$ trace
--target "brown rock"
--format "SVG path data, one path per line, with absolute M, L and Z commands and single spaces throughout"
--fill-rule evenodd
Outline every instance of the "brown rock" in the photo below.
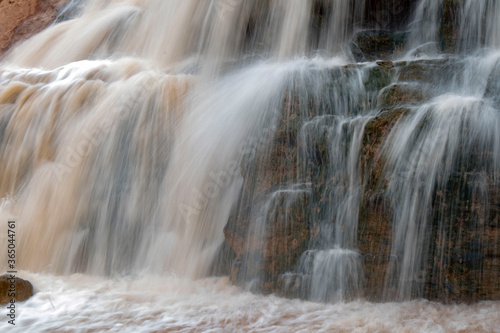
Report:
M 396 105 L 407 104 L 413 104 L 420 103 L 424 102 L 429 99 L 424 89 L 421 85 L 417 85 L 405 83 L 401 83 L 397 84 L 394 84 L 390 86 L 383 89 L 379 98 L 377 106 L 380 107 L 391 107 Z
M 378 66 L 382 67 L 387 70 L 393 69 L 394 65 L 392 61 L 378 61 L 376 62 Z
M 13 276 L 9 274 L 5 274 L 0 277 L 0 304 L 4 305 L 9 303 L 12 298 L 19 302 L 29 299 L 34 293 L 32 284 L 28 281 L 22 279 L 18 277 L 13 277 L 14 281 L 14 284 L 11 278 Z M 12 292 L 16 295 L 12 297 Z
M 0 2 L 0 55 L 7 51 L 11 46 L 32 36 L 44 29 L 54 21 L 58 12 L 69 0 L 5 0 Z
M 413 61 L 408 63 L 401 63 L 402 66 L 399 71 L 397 78 L 399 81 L 423 83 L 438 87 L 449 85 L 450 83 L 461 79 L 461 75 L 464 68 L 462 63 L 453 58 L 451 59 L 444 59 L 422 60 Z

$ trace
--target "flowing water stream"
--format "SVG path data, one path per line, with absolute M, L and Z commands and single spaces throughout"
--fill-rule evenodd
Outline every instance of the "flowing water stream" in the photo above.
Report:
M 500 188 L 500 104 L 495 95 L 487 94 L 499 79 L 499 7 L 494 0 L 465 0 L 458 23 L 455 71 L 437 77 L 439 90 L 420 83 L 428 98 L 424 103 L 412 105 L 396 123 L 382 144 L 383 174 L 387 181 L 383 198 L 391 204 L 392 236 L 380 294 L 385 303 L 368 302 L 363 295 L 363 254 L 358 236 L 367 182 L 362 163 L 365 128 L 382 113 L 380 90 L 402 80 L 405 71 L 396 69 L 381 87 L 372 81 L 378 67 L 375 63 L 351 64 L 347 43 L 362 21 L 366 1 L 332 0 L 289 0 L 262 1 L 240 0 L 144 0 L 72 1 L 76 17 L 54 25 L 8 52 L 0 65 L 0 221 L 17 220 L 17 261 L 23 277 L 32 281 L 38 294 L 19 306 L 16 330 L 39 332 L 114 331 L 118 332 L 321 331 L 419 331 L 440 332 L 499 331 L 500 303 L 491 301 L 467 305 L 447 305 L 422 300 L 430 249 L 444 256 L 447 248 L 432 245 L 431 229 L 439 229 L 439 245 L 450 241 L 447 205 L 436 203 L 435 193 L 447 193 L 459 170 L 468 170 L 469 181 L 456 180 L 462 196 L 490 202 L 489 188 Z M 269 229 L 276 220 L 283 235 L 302 233 L 294 218 L 310 219 L 312 236 L 298 255 L 283 260 L 296 268 L 283 275 L 286 289 L 300 279 L 299 300 L 254 294 L 262 280 L 262 258 L 249 265 L 241 278 L 241 287 L 234 286 L 227 276 L 211 277 L 229 219 L 246 209 L 251 230 L 240 245 L 248 250 L 267 246 Z M 406 60 L 422 55 L 421 45 L 437 45 L 441 2 L 420 0 L 409 27 Z M 272 186 L 258 192 L 268 178 L 266 157 L 272 156 L 275 143 L 297 147 Z M 474 221 L 474 233 L 483 231 L 490 212 L 484 209 Z M 435 48 L 425 48 L 425 57 L 442 65 L 444 56 Z M 314 21 L 319 2 L 324 19 Z M 290 111 L 284 132 L 282 109 Z M 0 329 L 13 329 L 2 319 Z M 5 236 L 0 247 L 7 249 Z

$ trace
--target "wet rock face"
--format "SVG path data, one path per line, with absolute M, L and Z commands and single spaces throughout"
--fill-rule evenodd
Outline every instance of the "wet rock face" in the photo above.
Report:
M 299 257 L 307 248 L 310 229 L 310 215 L 308 211 L 310 196 L 310 191 L 306 185 L 290 186 L 293 180 L 295 160 L 297 148 L 296 139 L 298 126 L 294 126 L 294 120 L 299 115 L 289 112 L 285 116 L 275 137 L 270 144 L 270 148 L 262 150 L 243 166 L 245 177 L 245 191 L 240 199 L 237 210 L 233 214 L 224 229 L 224 234 L 229 245 L 235 253 L 236 257 L 230 270 L 231 279 L 234 283 L 267 293 L 276 290 L 277 277 L 281 274 L 285 273 L 295 266 Z M 267 172 L 274 169 L 277 172 Z
M 361 179 L 356 229 L 353 246 L 342 249 L 331 248 L 331 239 L 324 235 L 330 231 L 334 236 L 344 232 L 348 225 L 336 229 L 335 212 L 328 212 L 338 193 L 343 197 L 348 187 L 343 174 L 331 169 L 344 167 L 337 164 L 341 154 L 348 159 L 348 148 L 355 138 L 347 124 L 343 124 L 333 104 L 320 101 L 290 88 L 284 96 L 280 119 L 273 139 L 241 167 L 246 187 L 224 231 L 228 244 L 236 254 L 230 272 L 232 282 L 254 291 L 321 301 L 331 301 L 361 297 L 374 301 L 398 300 L 399 291 L 396 282 L 387 278 L 400 258 L 393 251 L 395 221 L 394 204 L 387 196 L 388 184 L 395 175 L 388 172 L 383 148 L 394 128 L 417 108 L 433 99 L 439 93 L 447 90 L 446 82 L 456 81 L 463 69 L 462 60 L 452 59 L 400 62 L 381 61 L 371 65 L 348 65 L 331 71 L 322 89 L 349 102 L 349 110 L 355 114 L 358 108 L 365 107 L 373 112 L 362 128 L 358 166 Z M 421 297 L 445 302 L 457 301 L 500 300 L 499 260 L 500 254 L 500 195 L 495 174 L 485 174 L 483 169 L 494 170 L 482 162 L 491 152 L 478 151 L 471 156 L 461 153 L 446 183 L 436 187 L 431 199 L 423 267 L 414 278 L 411 297 Z M 366 98 L 357 100 L 346 90 L 336 89 L 361 72 L 360 77 Z M 348 139 L 338 147 L 345 147 L 346 151 L 333 153 L 332 143 L 340 133 Z M 332 278 L 327 281 L 317 277 L 322 269 Z M 486 94 L 492 95 L 496 88 L 492 79 Z M 356 273 L 346 280 L 345 269 Z M 334 292 L 324 292 L 322 285 Z M 410 181 L 412 174 L 404 174 Z M 423 119 L 422 127 L 428 126 Z
M 491 100 L 493 104 L 497 107 L 500 107 L 500 83 L 497 79 L 500 74 L 500 62 L 499 62 L 497 63 L 496 63 L 488 79 L 488 80 L 485 91 L 484 97 L 489 100 Z
M 9 274 L 5 274 L 0 277 L 0 304 L 4 305 L 9 303 L 13 298 L 17 302 L 24 301 L 28 299 L 34 294 L 32 285 L 29 281 L 25 280 L 18 277 L 13 277 Z M 14 292 L 15 296 L 12 296 Z
M 412 21 L 414 10 L 418 4 L 418 0 L 391 0 L 387 1 L 373 0 L 366 0 L 364 20 L 357 25 L 358 31 L 354 33 L 349 45 L 351 53 L 355 61 L 392 60 L 410 50 L 405 49 L 406 43 L 408 22 Z M 439 25 L 437 31 L 437 44 L 422 45 L 414 51 L 414 55 L 433 54 L 437 51 L 448 53 L 468 51 L 464 41 L 464 37 L 459 23 L 463 18 L 464 13 L 463 6 L 466 0 L 443 0 L 438 15 Z M 478 43 L 483 43 L 487 34 L 486 29 L 481 29 Z
M 459 301 L 472 302 L 482 300 L 500 300 L 500 283 L 499 279 L 500 265 L 500 229 L 498 209 L 500 203 L 499 190 L 491 181 L 487 181 L 485 192 L 478 192 L 475 188 L 477 183 L 482 176 L 478 170 L 470 170 L 463 173 L 457 172 L 451 178 L 445 191 L 439 191 L 435 194 L 434 203 L 443 202 L 440 210 L 434 209 L 433 213 L 436 221 L 440 221 L 448 231 L 447 237 L 443 237 L 442 226 L 436 223 L 432 224 L 432 235 L 428 260 L 427 278 L 424 286 L 427 297 L 443 301 Z M 458 186 L 470 196 L 461 195 L 463 199 L 457 202 L 454 192 Z
M 0 2 L 0 55 L 9 49 L 13 45 L 34 35 L 44 29 L 54 21 L 59 11 L 69 0 L 6 0 Z
M 395 105 L 406 104 L 416 104 L 426 100 L 426 93 L 421 86 L 415 84 L 407 83 L 400 83 L 398 84 L 394 84 L 387 87 L 382 91 L 378 103 L 378 107 L 390 107 Z
M 500 300 L 500 288 L 498 258 L 500 249 L 498 240 L 500 236 L 498 211 L 499 203 L 497 176 L 489 164 L 488 158 L 493 152 L 473 149 L 473 154 L 460 154 L 446 184 L 435 187 L 429 212 L 430 226 L 428 242 L 424 246 L 428 249 L 420 275 L 414 282 L 414 292 L 410 297 L 422 297 L 445 302 L 458 301 Z M 384 273 L 390 271 L 391 260 L 396 260 L 391 252 L 392 233 L 394 219 L 391 204 L 384 195 L 388 181 L 393 175 L 386 173 L 381 148 L 396 123 L 410 113 L 411 109 L 431 100 L 437 91 L 446 91 L 448 82 L 457 82 L 463 70 L 463 63 L 458 59 L 444 59 L 394 63 L 394 83 L 382 89 L 378 99 L 379 114 L 366 125 L 361 159 L 366 186 L 359 218 L 358 245 L 363 256 L 364 287 L 365 295 L 372 300 L 389 300 L 397 295 L 397 290 L 393 288 Z M 493 94 L 497 75 L 495 69 L 491 74 L 485 96 L 494 101 Z M 404 175 L 410 182 L 412 176 Z M 430 124 L 421 123 L 422 128 Z M 485 176 L 484 170 L 491 172 Z
M 356 61 L 372 61 L 386 59 L 392 59 L 403 53 L 406 40 L 406 34 L 403 32 L 394 32 L 383 30 L 363 30 L 355 34 L 351 43 L 351 51 Z

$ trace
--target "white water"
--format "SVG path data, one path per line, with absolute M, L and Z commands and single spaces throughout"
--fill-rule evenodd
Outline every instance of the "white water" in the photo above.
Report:
M 458 6 L 458 12 L 451 16 L 456 21 L 452 23 L 458 26 L 457 35 L 454 37 L 457 39 L 456 50 L 463 53 L 476 51 L 483 47 L 496 48 L 500 47 L 500 22 L 498 18 L 500 15 L 500 6 L 497 0 L 464 0 L 462 6 Z M 409 26 L 409 43 L 407 47 L 411 54 L 421 55 L 427 53 L 435 56 L 439 48 L 439 34 L 442 33 L 441 28 L 443 17 L 443 0 L 421 0 L 416 7 L 412 23 Z
M 500 23 L 498 19 L 500 12 L 500 6 L 497 0 L 466 0 L 461 15 L 462 18 L 460 24 L 460 39 L 459 48 L 463 51 L 474 50 L 484 46 L 495 48 L 500 47 Z
M 419 1 L 415 11 L 413 20 L 409 26 L 409 42 L 407 46 L 411 53 L 421 53 L 416 49 L 423 47 L 427 52 L 436 53 L 438 47 L 437 46 L 440 21 L 440 16 L 442 12 L 442 0 L 424 0 Z
M 426 234 L 429 227 L 429 210 L 432 205 L 432 195 L 436 188 L 443 191 L 461 154 L 466 155 L 472 153 L 474 149 L 480 150 L 486 147 L 493 152 L 492 157 L 480 162 L 490 165 L 494 171 L 500 164 L 500 137 L 497 133 L 500 121 L 496 110 L 476 97 L 468 97 L 453 95 L 444 95 L 418 109 L 404 121 L 400 121 L 392 131 L 386 143 L 390 171 L 392 175 L 388 189 L 388 195 L 395 203 L 394 220 L 396 224 L 392 248 L 394 257 L 399 259 L 397 265 L 400 271 L 397 284 L 399 295 L 402 299 L 408 299 L 416 287 L 412 285 L 425 278 L 423 260 L 427 254 L 428 246 Z M 424 129 L 420 127 L 424 118 L 429 119 L 432 125 Z M 486 187 L 479 179 L 475 185 L 479 188 Z M 443 231 L 441 237 L 448 238 L 448 232 Z
M 32 281 L 39 293 L 18 307 L 18 331 L 173 331 L 362 331 L 499 331 L 499 302 L 486 302 L 473 305 L 442 305 L 422 300 L 379 304 L 362 300 L 362 274 L 356 236 L 363 185 L 359 165 L 360 147 L 365 124 L 377 113 L 375 92 L 367 91 L 363 83 L 372 64 L 357 68 L 339 79 L 326 94 L 322 89 L 331 80 L 330 71 L 341 72 L 343 47 L 363 11 L 364 1 L 323 1 L 329 15 L 319 28 L 316 45 L 309 40 L 312 1 L 273 1 L 267 4 L 245 0 L 195 1 L 89 1 L 81 17 L 56 25 L 11 51 L 0 69 L 1 194 L 5 199 L 0 210 L 0 219 L 15 218 L 19 227 L 19 263 L 24 277 Z M 244 185 L 239 166 L 247 156 L 249 143 L 256 141 L 265 146 L 268 142 L 261 139 L 263 130 L 275 133 L 283 96 L 294 83 L 300 94 L 300 113 L 307 114 L 310 99 L 322 107 L 299 131 L 300 153 L 297 158 L 297 175 L 306 174 L 306 156 L 311 155 L 315 142 L 327 137 L 328 176 L 333 186 L 322 195 L 330 198 L 322 214 L 316 215 L 321 237 L 310 247 L 312 262 L 302 259 L 301 273 L 312 276 L 307 299 L 338 303 L 324 304 L 249 294 L 231 285 L 227 278 L 207 278 L 215 254 L 224 236 L 222 231 Z M 430 196 L 438 180 L 443 184 L 463 142 L 492 151 L 494 157 L 485 162 L 493 171 L 499 168 L 498 112 L 483 97 L 487 79 L 499 57 L 494 53 L 465 60 L 466 85 L 453 82 L 398 123 L 387 143 L 388 172 L 405 178 L 391 178 L 387 197 L 396 203 L 392 256 L 402 259 L 389 268 L 387 287 L 397 286 L 399 299 L 410 299 L 425 256 L 425 237 Z M 422 0 L 411 28 L 425 27 L 425 33 L 412 35 L 412 48 L 437 39 L 439 5 Z M 262 215 L 280 215 L 280 208 L 292 206 L 296 198 L 309 190 L 310 184 L 299 178 L 291 186 L 269 194 Z M 472 20 L 461 28 L 468 46 L 481 32 L 476 21 L 492 1 L 467 2 Z M 488 16 L 486 41 L 476 46 L 498 47 L 495 14 Z M 428 132 L 416 134 L 418 122 L 427 116 L 435 119 Z M 265 236 L 256 232 L 246 243 L 265 242 Z M 326 58 L 306 58 L 317 52 Z M 2 320 L 0 329 L 11 328 Z M 265 220 L 255 229 L 264 230 Z M 465 122 L 470 133 L 462 133 Z
M 210 278 L 193 281 L 171 277 L 159 276 L 138 277 L 134 279 L 111 280 L 85 275 L 57 276 L 46 274 L 27 273 L 22 274 L 38 286 L 38 294 L 18 307 L 19 320 L 14 329 L 8 327 L 4 321 L 0 322 L 1 331 L 34 332 L 80 332 L 84 331 L 109 332 L 327 332 L 456 332 L 499 332 L 500 319 L 499 314 L 500 306 L 498 302 L 485 302 L 474 305 L 443 305 L 422 300 L 402 303 L 389 303 L 375 304 L 360 300 L 348 303 L 325 304 L 283 299 L 274 296 L 264 297 L 242 291 L 231 285 L 226 278 Z

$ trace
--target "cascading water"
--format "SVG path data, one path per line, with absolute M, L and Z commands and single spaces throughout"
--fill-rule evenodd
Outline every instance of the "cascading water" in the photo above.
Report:
M 442 11 L 442 1 L 438 0 L 421 0 L 418 4 L 415 10 L 414 18 L 409 27 L 409 40 L 408 49 L 410 49 L 412 53 L 419 53 L 419 48 L 429 51 L 436 52 L 437 50 L 436 44 L 437 44 L 440 22 L 439 18 Z
M 387 170 L 390 176 L 388 187 L 388 196 L 392 202 L 395 224 L 392 249 L 393 259 L 389 270 L 387 284 L 396 284 L 399 297 L 407 299 L 414 295 L 421 295 L 424 285 L 431 231 L 427 229 L 438 227 L 441 247 L 437 252 L 445 252 L 444 242 L 449 242 L 452 231 L 445 228 L 454 228 L 446 221 L 457 212 L 442 212 L 448 209 L 443 197 L 436 201 L 435 193 L 447 193 L 460 188 L 460 195 L 472 201 L 475 196 L 480 196 L 484 202 L 488 202 L 487 188 L 497 188 L 500 157 L 500 136 L 496 133 L 499 125 L 499 114 L 489 98 L 484 98 L 488 78 L 500 56 L 496 53 L 485 58 L 474 58 L 463 60 L 462 70 L 458 75 L 463 78 L 461 84 L 452 79 L 450 86 L 443 85 L 440 90 L 434 92 L 435 96 L 428 102 L 412 110 L 406 118 L 399 121 L 390 133 L 384 148 L 388 163 Z M 482 226 L 488 218 L 485 210 L 476 216 L 477 232 L 481 232 Z M 441 210 L 440 217 L 432 216 L 433 209 Z
M 387 142 L 387 152 L 392 176 L 388 188 L 388 195 L 393 202 L 395 227 L 393 240 L 394 270 L 398 272 L 389 271 L 390 276 L 389 283 L 396 277 L 399 296 L 405 299 L 409 298 L 413 293 L 420 294 L 426 272 L 425 266 L 430 242 L 428 238 L 433 201 L 432 197 L 435 191 L 446 192 L 450 177 L 457 174 L 461 168 L 470 168 L 467 164 L 467 159 L 477 151 L 491 151 L 491 156 L 476 156 L 476 170 L 470 170 L 470 177 L 474 177 L 474 171 L 492 170 L 495 175 L 498 167 L 499 139 L 496 130 L 500 124 L 496 111 L 489 105 L 474 97 L 449 95 L 439 97 L 430 103 L 419 108 L 404 121 L 397 124 Z M 472 192 L 486 188 L 488 182 L 480 175 L 475 181 Z M 448 238 L 447 231 L 439 226 L 442 231 L 441 237 Z M 438 221 L 439 225 L 445 225 L 444 221 Z M 463 195 L 471 195 L 464 190 Z M 494 179 L 493 186 L 498 186 Z
M 346 111 L 341 108 L 330 107 L 326 110 L 338 110 L 340 114 L 317 116 L 303 125 L 300 135 L 301 144 L 304 148 L 299 158 L 302 163 L 303 175 L 309 174 L 307 162 L 314 153 L 318 143 L 326 146 L 326 154 L 329 163 L 326 172 L 326 185 L 318 194 L 323 203 L 319 205 L 317 210 L 312 212 L 312 218 L 316 223 L 318 236 L 311 245 L 311 249 L 303 254 L 299 262 L 300 271 L 310 277 L 310 291 L 305 291 L 314 300 L 339 300 L 359 295 L 361 288 L 361 266 L 359 253 L 357 253 L 357 233 L 359 209 L 362 193 L 362 182 L 360 178 L 360 155 L 362 136 L 365 124 L 373 117 L 373 109 L 360 108 L 360 115 L 349 115 L 350 110 L 359 108 L 359 100 L 355 100 Z M 341 81 L 340 85 L 350 87 L 359 97 L 370 96 L 360 83 L 359 76 L 352 86 L 347 82 Z M 341 96 L 334 93 L 331 100 L 339 101 Z M 364 101 L 366 105 L 370 105 L 370 101 Z
M 459 48 L 463 51 L 477 50 L 479 48 L 483 46 L 498 48 L 500 45 L 500 24 L 498 18 L 500 14 L 500 6 L 497 1 L 491 0 L 481 0 L 477 1 L 469 0 L 465 2 L 461 15 L 459 43 Z
M 56 24 L 5 54 L 0 69 L 0 220 L 17 220 L 17 264 L 40 292 L 19 307 L 17 328 L 26 331 L 108 331 L 323 330 L 460 330 L 498 330 L 498 301 L 452 307 L 412 298 L 498 300 L 498 212 L 500 180 L 500 144 L 498 23 L 499 7 L 494 0 L 463 1 L 457 6 L 455 55 L 443 56 L 440 41 L 449 2 L 416 0 L 412 22 L 408 25 L 405 60 L 352 64 L 348 42 L 363 23 L 368 2 L 348 0 L 226 0 L 71 1 Z M 229 281 L 253 292 L 303 298 L 311 302 L 252 294 L 230 285 Z M 7 238 L 1 238 L 0 247 L 7 249 Z M 376 304 L 374 300 L 405 302 Z M 226 277 L 209 277 L 215 272 Z

